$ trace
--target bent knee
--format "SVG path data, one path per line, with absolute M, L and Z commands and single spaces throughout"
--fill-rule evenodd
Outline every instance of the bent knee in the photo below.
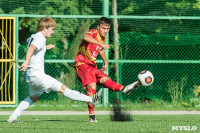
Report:
M 35 97 L 31 96 L 30 95 L 30 100 L 31 98 L 32 102 L 37 102 L 35 101 L 39 100 L 40 96 L 33 96 Z
M 96 91 L 96 83 L 91 83 L 87 85 L 86 88 L 89 89 L 95 89 Z
M 111 78 L 108 77 L 102 77 L 100 80 L 101 85 L 102 84 L 106 84 L 104 83 L 109 79 Z

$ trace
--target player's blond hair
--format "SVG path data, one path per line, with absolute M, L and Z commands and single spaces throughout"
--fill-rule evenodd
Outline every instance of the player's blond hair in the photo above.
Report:
M 41 18 L 38 22 L 38 23 L 37 27 L 36 32 L 39 32 L 46 28 L 48 29 L 48 28 L 52 27 L 56 27 L 56 22 L 51 18 L 48 17 L 45 17 Z

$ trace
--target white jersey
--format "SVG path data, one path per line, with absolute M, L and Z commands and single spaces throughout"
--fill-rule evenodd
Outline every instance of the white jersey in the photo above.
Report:
M 26 71 L 26 80 L 29 85 L 29 92 L 31 96 L 40 96 L 44 91 L 48 93 L 50 91 L 59 91 L 62 85 L 63 84 L 50 76 L 45 74 L 44 69 L 44 58 L 46 51 L 46 38 L 41 34 L 43 33 L 39 32 L 38 33 L 31 35 L 31 37 L 27 39 L 28 45 L 27 50 L 31 44 L 37 47 L 37 50 L 35 50 L 30 60 L 28 67 Z
M 42 71 L 44 71 L 44 56 L 46 52 L 46 39 L 42 34 L 41 32 L 37 32 L 36 34 L 30 35 L 32 36 L 27 39 L 28 45 L 27 50 L 29 46 L 33 44 L 33 45 L 37 47 L 37 50 L 35 50 L 30 60 L 28 67 L 32 69 L 36 69 Z

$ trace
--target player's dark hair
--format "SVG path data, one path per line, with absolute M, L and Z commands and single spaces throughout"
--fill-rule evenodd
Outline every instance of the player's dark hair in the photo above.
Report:
M 98 21 L 98 25 L 102 24 L 103 25 L 109 25 L 110 26 L 111 25 L 111 21 L 107 18 L 105 17 L 101 17 Z
M 42 31 L 43 29 L 47 28 L 47 29 L 51 27 L 55 27 L 56 26 L 56 22 L 51 18 L 47 17 L 45 17 L 41 18 L 38 22 L 38 23 L 37 27 L 36 32 Z

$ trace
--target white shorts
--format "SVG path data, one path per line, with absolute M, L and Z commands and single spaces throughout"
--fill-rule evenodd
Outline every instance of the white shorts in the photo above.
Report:
M 29 92 L 30 96 L 39 96 L 45 92 L 47 93 L 51 91 L 57 91 L 57 92 L 61 89 L 62 83 L 60 82 L 54 78 L 50 76 L 45 74 L 44 71 L 33 70 L 33 69 L 28 68 L 26 72 L 26 80 L 29 86 Z

